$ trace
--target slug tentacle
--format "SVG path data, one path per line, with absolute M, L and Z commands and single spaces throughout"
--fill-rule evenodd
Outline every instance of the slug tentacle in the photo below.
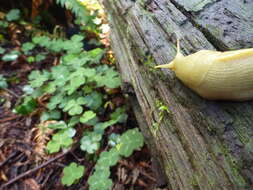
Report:
M 154 67 L 156 68 L 167 68 L 173 70 L 174 66 L 174 62 L 173 61 L 168 64 L 160 65 Z
M 233 100 L 240 101 L 249 100 L 253 99 L 253 48 L 231 51 L 223 52 L 207 50 L 201 50 L 193 54 L 187 56 L 183 56 L 180 51 L 179 39 L 177 42 L 177 53 L 173 61 L 168 64 L 156 66 L 155 68 L 167 68 L 174 71 L 177 77 L 187 86 L 204 98 L 208 99 L 217 100 Z
M 159 65 L 154 67 L 157 68 L 166 68 L 174 71 L 175 69 L 175 62 L 179 59 L 183 57 L 185 57 L 181 54 L 180 49 L 180 42 L 178 38 L 177 41 L 177 53 L 173 61 L 172 60 L 169 64 Z

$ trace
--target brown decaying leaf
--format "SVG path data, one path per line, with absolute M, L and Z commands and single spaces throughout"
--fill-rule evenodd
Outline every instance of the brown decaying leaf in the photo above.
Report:
M 46 145 L 49 140 L 50 140 L 49 136 L 53 133 L 53 130 L 47 127 L 49 124 L 56 123 L 56 121 L 46 121 L 36 125 L 38 126 L 32 129 L 34 135 L 33 141 L 35 141 L 35 144 L 34 151 L 41 156 L 42 157 L 40 157 L 37 156 L 36 159 L 38 161 L 42 159 L 40 158 L 43 157 L 44 158 L 48 157 L 47 156 L 45 152 Z
M 15 23 L 11 23 L 11 25 L 10 23 L 8 27 L 10 38 L 11 36 L 11 41 L 14 46 L 21 46 L 21 44 L 19 40 L 18 39 L 18 34 L 21 34 L 22 32 L 19 28 Z
M 26 187 L 26 190 L 40 190 L 41 189 L 39 184 L 33 179 L 31 178 L 27 178 L 29 179 L 24 180 L 24 183 Z
M 2 180 L 6 182 L 7 180 L 8 182 L 8 179 L 4 172 L 2 171 L 0 171 L 0 182 Z

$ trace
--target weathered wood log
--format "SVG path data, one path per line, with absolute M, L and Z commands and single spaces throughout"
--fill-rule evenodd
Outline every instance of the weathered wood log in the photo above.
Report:
M 253 47 L 253 0 L 121 0 L 102 0 L 108 14 L 109 22 L 111 26 L 111 41 L 113 50 L 118 61 L 118 65 L 124 82 L 123 89 L 129 93 L 133 100 L 133 106 L 142 130 L 146 136 L 146 141 L 159 159 L 167 177 L 169 189 L 174 190 L 191 190 L 195 189 L 208 190 L 218 189 L 222 190 L 253 189 L 253 101 L 241 102 L 208 101 L 201 98 L 186 87 L 168 70 L 154 70 L 153 65 L 165 64 L 172 60 L 176 52 L 176 37 L 180 37 L 182 50 L 185 55 L 195 52 L 201 49 L 209 49 L 226 50 Z M 138 99 L 138 104 L 135 103 L 134 96 Z

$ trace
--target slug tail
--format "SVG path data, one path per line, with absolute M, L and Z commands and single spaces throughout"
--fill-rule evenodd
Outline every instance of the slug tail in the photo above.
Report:
M 160 65 L 154 67 L 156 68 L 165 68 L 173 70 L 174 68 L 174 62 L 173 61 L 168 64 Z

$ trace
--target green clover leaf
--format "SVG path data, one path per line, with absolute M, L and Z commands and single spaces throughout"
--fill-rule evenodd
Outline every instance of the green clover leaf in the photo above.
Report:
M 6 50 L 4 48 L 0 47 L 0 54 L 4 54 Z
M 72 138 L 68 136 L 70 135 L 69 134 L 63 131 L 59 131 L 59 132 L 54 135 L 53 134 L 52 140 L 48 142 L 47 147 L 48 152 L 51 154 L 59 151 L 61 147 L 62 148 L 68 148 L 73 142 Z
M 26 54 L 28 54 L 30 50 L 33 50 L 35 46 L 36 45 L 30 42 L 27 42 L 21 45 L 23 46 L 21 47 L 22 51 Z
M 18 60 L 18 58 L 20 54 L 20 52 L 16 50 L 14 50 L 4 55 L 2 58 L 3 61 L 15 61 L 17 58 Z
M 50 111 L 51 110 L 55 109 L 58 104 L 62 103 L 63 99 L 63 95 L 62 94 L 58 94 L 54 96 L 53 95 L 50 99 L 50 101 L 47 105 L 47 107 Z
M 64 112 L 68 111 L 69 115 L 74 116 L 72 115 L 77 115 L 82 113 L 83 109 L 81 105 L 82 105 L 82 101 L 80 104 L 80 101 L 73 99 L 71 99 L 71 100 L 67 102 L 67 103 L 64 107 L 63 111 L 66 111 Z
M 4 79 L 3 75 L 0 74 L 0 89 L 7 88 L 8 86 L 8 85 L 5 78 Z
M 19 19 L 20 17 L 20 10 L 18 9 L 13 9 L 9 11 L 6 15 L 6 20 L 9 21 L 15 21 Z
M 68 54 L 76 54 L 81 52 L 82 50 L 83 44 L 82 42 L 78 42 L 69 40 L 70 41 L 65 41 L 63 46 L 64 50 L 66 50 Z
M 8 23 L 7 21 L 1 20 L 0 21 L 0 28 L 7 28 L 9 24 Z M 2 37 L 1 36 L 1 38 L 2 38 Z
M 89 187 L 90 190 L 107 190 L 111 188 L 113 184 L 111 179 L 108 179 L 110 178 L 104 176 L 105 171 L 98 171 L 100 170 L 96 171 L 93 175 L 89 177 L 88 181 Z M 109 174 L 111 173 L 108 170 Z
M 38 62 L 43 61 L 46 57 L 46 55 L 44 54 L 37 54 L 35 57 L 35 61 Z
M 49 82 L 49 83 L 43 86 L 42 88 L 45 93 L 52 94 L 56 91 L 56 84 L 53 82 Z
M 57 120 L 61 118 L 61 112 L 57 110 L 50 110 L 52 111 L 44 112 L 43 112 L 40 118 L 41 121 L 52 120 Z
M 91 62 L 98 63 L 99 63 L 101 58 L 102 58 L 104 54 L 104 50 L 103 50 L 99 48 L 96 48 L 87 52 L 87 58 L 90 58 L 88 59 L 93 61 Z
M 48 127 L 48 128 L 53 129 L 66 129 L 68 127 L 66 123 L 63 121 L 57 121 L 59 122 L 49 124 Z
M 81 144 L 81 148 L 83 151 L 87 151 L 89 154 L 93 154 L 96 150 L 97 151 L 100 146 L 100 142 L 102 138 L 103 132 L 104 131 L 95 131 L 97 132 L 93 131 L 95 132 L 90 132 L 86 133 L 86 135 L 82 137 L 81 142 L 80 140 Z
M 78 116 L 75 116 L 71 117 L 71 118 L 68 123 L 69 128 L 70 127 L 74 127 L 78 122 L 79 124 L 80 118 Z
M 22 115 L 26 115 L 31 113 L 37 108 L 37 104 L 36 100 L 29 96 L 28 96 L 24 99 L 23 103 L 14 108 L 14 112 L 17 113 L 21 114 Z
M 117 120 L 117 122 L 121 123 L 125 123 L 127 119 L 128 116 L 127 115 L 125 112 L 125 109 L 123 108 L 118 108 L 111 114 L 110 115 L 111 119 L 116 120 Z
M 99 167 L 100 164 L 100 166 L 104 166 L 108 167 L 113 166 L 117 163 L 120 158 L 120 156 L 117 150 L 112 148 L 109 152 L 105 151 L 101 153 L 99 159 L 97 163 Z
M 83 113 L 83 114 L 80 118 L 80 122 L 85 123 L 86 123 L 96 117 L 96 113 L 95 113 L 92 111 L 87 111 Z
M 75 91 L 82 85 L 86 82 L 86 79 L 83 72 L 83 69 L 79 69 L 78 71 L 72 73 L 69 77 L 70 82 L 69 85 L 66 86 L 65 89 L 66 90 L 68 91 L 68 95 L 70 95 Z
M 121 141 L 116 147 L 118 150 L 120 155 L 127 157 L 129 157 L 133 152 L 135 150 L 143 146 L 144 142 L 144 139 L 142 135 L 138 130 L 136 127 L 135 129 L 131 129 L 126 132 L 121 136 L 120 141 Z
M 68 67 L 61 65 L 59 65 L 52 68 L 52 77 L 54 80 L 54 84 L 55 82 L 56 86 L 64 86 L 65 84 L 68 80 L 68 76 L 70 75 L 70 71 L 69 71 Z
M 86 151 L 90 154 L 96 153 L 94 152 L 97 151 L 100 146 L 100 145 L 99 141 L 94 141 L 91 136 L 84 136 L 83 138 L 82 136 L 81 142 L 80 140 L 81 144 L 80 148 L 84 151 Z
M 99 93 L 95 91 L 96 92 L 93 92 L 90 94 L 84 97 L 85 101 L 85 105 L 91 109 L 93 110 L 97 110 L 98 108 L 102 106 L 103 101 L 103 97 L 102 94 Z
M 101 73 L 95 77 L 95 81 L 96 81 L 98 86 L 101 87 L 101 86 L 105 86 L 109 88 L 116 88 L 120 86 L 121 84 L 121 80 L 119 76 L 118 72 L 114 71 L 112 68 L 108 68 L 105 72 Z
M 120 135 L 115 133 L 112 133 L 109 137 L 109 139 L 108 144 L 112 147 L 113 147 L 120 143 Z
M 85 167 L 80 165 L 75 164 L 77 163 L 72 162 L 71 164 L 63 169 L 64 176 L 62 177 L 61 181 L 63 185 L 70 186 L 73 184 L 83 176 L 85 169 Z
M 45 81 L 46 83 L 47 79 L 48 81 L 50 77 L 50 73 L 48 71 L 44 71 L 41 73 L 42 72 L 35 70 L 37 71 L 32 71 L 30 75 L 29 76 L 30 83 L 31 87 L 35 88 L 37 87 L 41 87 Z
M 42 47 L 46 47 L 50 45 L 50 43 L 51 39 L 49 37 L 45 36 L 36 36 L 32 38 L 32 42 L 36 44 L 37 44 Z
M 81 42 L 84 38 L 84 36 L 75 34 L 75 36 L 74 34 L 71 38 L 71 41 L 77 42 Z

